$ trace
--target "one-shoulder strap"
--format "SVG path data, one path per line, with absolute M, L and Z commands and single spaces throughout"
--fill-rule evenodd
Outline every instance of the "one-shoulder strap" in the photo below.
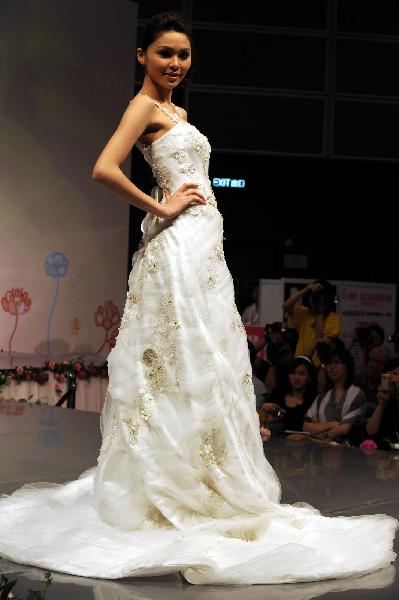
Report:
M 186 122 L 183 117 L 182 108 L 178 107 L 173 104 L 174 112 L 170 110 L 161 103 L 155 99 L 150 96 L 151 95 L 144 93 L 140 92 L 136 95 L 144 95 L 150 98 L 158 108 L 162 111 L 172 120 L 176 123 Z M 129 101 L 132 102 L 132 100 Z
M 175 112 L 170 111 L 170 110 L 156 100 L 154 100 L 154 102 L 158 108 L 162 111 L 172 120 L 176 123 L 180 123 L 183 119 L 177 111 L 175 106 Z

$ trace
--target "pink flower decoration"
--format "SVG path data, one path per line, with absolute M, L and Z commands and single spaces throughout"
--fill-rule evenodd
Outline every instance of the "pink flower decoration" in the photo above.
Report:
M 262 426 L 261 426 L 260 430 L 261 436 L 262 441 L 267 441 L 270 439 L 271 435 L 270 429 L 266 427 Z
M 364 439 L 360 445 L 360 448 L 366 453 L 374 452 L 374 451 L 378 449 L 378 447 L 376 443 L 372 440 L 370 439 L 366 439 L 365 441 Z

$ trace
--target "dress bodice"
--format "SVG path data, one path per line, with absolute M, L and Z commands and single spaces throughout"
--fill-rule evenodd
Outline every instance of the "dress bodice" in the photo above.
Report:
M 159 187 L 163 189 L 167 188 L 173 193 L 185 182 L 194 182 L 198 184 L 198 189 L 204 196 L 208 204 L 216 206 L 216 202 L 208 175 L 209 162 L 211 147 L 207 138 L 193 125 L 184 120 L 181 116 L 171 112 L 158 102 L 154 101 L 158 108 L 167 114 L 174 124 L 166 133 L 149 145 L 137 142 L 136 145 L 150 166 Z

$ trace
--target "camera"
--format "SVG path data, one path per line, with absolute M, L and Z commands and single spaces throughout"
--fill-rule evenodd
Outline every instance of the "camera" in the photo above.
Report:
M 399 332 L 397 331 L 396 331 L 391 335 L 387 336 L 387 341 L 388 343 L 392 343 L 395 345 L 399 345 Z
M 264 329 L 265 331 L 265 341 L 268 343 L 272 342 L 272 336 L 273 334 L 277 334 L 282 332 L 286 330 L 283 326 L 282 322 L 274 322 L 270 324 L 269 323 L 265 325 Z
M 381 390 L 385 392 L 387 392 L 390 390 L 390 386 L 392 377 L 392 373 L 382 373 L 381 378 Z

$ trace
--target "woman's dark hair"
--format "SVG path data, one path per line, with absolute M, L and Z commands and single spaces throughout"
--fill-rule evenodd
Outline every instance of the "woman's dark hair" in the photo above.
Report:
M 252 342 L 247 337 L 248 351 L 249 349 L 250 362 L 253 367 L 253 365 L 257 355 L 258 350 L 257 352 L 256 348 Z
M 308 372 L 310 378 L 313 379 L 315 370 L 314 366 L 311 360 L 306 357 L 302 356 L 298 356 L 293 359 L 293 360 L 290 366 L 289 373 L 289 374 L 293 373 L 296 368 L 300 366 L 305 366 Z
M 369 330 L 372 331 L 373 331 L 382 339 L 381 344 L 383 344 L 385 340 L 385 332 L 383 328 L 379 325 L 377 324 L 373 324 L 369 326 Z
M 185 34 L 190 39 L 192 59 L 196 57 L 192 41 L 192 31 L 190 23 L 186 20 L 182 14 L 176 11 L 167 11 L 155 15 L 151 17 L 142 30 L 140 37 L 140 48 L 144 51 L 163 33 L 169 31 L 174 31 Z M 183 81 L 178 87 L 187 83 L 192 74 L 193 64 L 192 63 Z
M 144 27 L 140 39 L 140 47 L 145 51 L 164 31 L 176 31 L 185 34 L 191 42 L 191 26 L 179 12 L 173 11 L 169 11 L 167 12 L 159 13 L 150 18 L 146 25 Z
M 315 394 L 315 389 L 316 385 L 315 378 L 315 369 L 313 364 L 311 360 L 306 357 L 302 356 L 296 356 L 292 361 L 288 371 L 288 375 L 292 374 L 296 368 L 300 366 L 304 366 L 307 370 L 309 376 L 309 380 L 307 384 L 305 389 L 304 396 L 306 397 L 310 395 L 313 401 Z M 287 392 L 292 393 L 293 391 L 292 386 L 289 380 L 289 377 L 287 377 Z
M 342 351 L 337 349 L 331 353 L 327 360 L 326 365 L 334 362 L 341 363 L 345 365 L 347 370 L 346 378 L 343 386 L 347 389 L 352 385 L 354 380 L 355 366 L 354 360 L 350 352 L 346 350 Z M 329 388 L 333 387 L 333 383 L 326 372 L 328 386 Z

